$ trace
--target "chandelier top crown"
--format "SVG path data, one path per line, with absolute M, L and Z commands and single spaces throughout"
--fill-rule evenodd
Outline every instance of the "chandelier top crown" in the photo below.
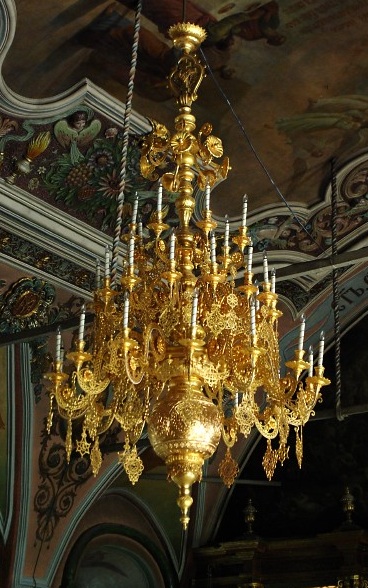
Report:
M 176 48 L 182 49 L 186 53 L 191 53 L 197 50 L 204 41 L 207 35 L 205 30 L 200 26 L 190 23 L 178 23 L 169 28 L 168 34 Z

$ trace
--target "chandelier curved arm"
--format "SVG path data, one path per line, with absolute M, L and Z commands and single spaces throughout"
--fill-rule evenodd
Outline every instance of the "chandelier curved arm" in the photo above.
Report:
M 306 424 L 311 416 L 314 416 L 315 412 L 314 409 L 318 401 L 321 400 L 321 394 L 318 386 L 314 386 L 310 381 L 308 377 L 304 388 L 301 382 L 298 387 L 297 394 L 295 400 L 286 404 L 287 407 L 290 411 L 289 423 L 295 426 L 302 426 Z
M 235 416 L 228 417 L 230 418 L 225 418 L 222 428 L 222 438 L 225 444 L 228 448 L 232 448 L 237 440 L 237 432 L 238 428 Z
M 106 377 L 102 379 L 98 379 L 95 372 L 89 367 L 85 367 L 76 372 L 76 379 L 79 386 L 87 395 L 92 395 L 96 396 L 103 392 L 109 386 L 110 382 L 110 378 Z
M 138 354 L 137 349 L 127 350 L 124 357 L 125 363 L 125 367 L 126 373 L 131 383 L 138 385 L 141 383 L 145 374 L 143 357 Z
M 89 402 L 89 398 L 88 394 L 81 394 L 77 392 L 75 380 L 76 380 L 76 372 L 73 372 L 71 379 L 71 385 L 57 386 L 55 390 L 55 397 L 59 411 L 61 410 L 65 413 L 73 415 L 73 419 L 77 418 L 83 414 L 88 406 Z M 74 417 L 76 413 L 77 417 Z
M 265 438 L 270 440 L 275 438 L 279 435 L 280 431 L 280 425 L 281 421 L 280 416 L 277 412 L 277 407 L 274 406 L 273 408 L 269 406 L 264 409 L 263 413 L 258 411 L 255 415 L 254 423 L 257 429 Z
M 67 407 L 65 405 L 64 407 L 58 404 L 58 411 L 61 417 L 66 420 L 70 419 L 73 420 L 79 419 L 81 417 L 85 414 L 88 407 L 89 406 L 85 404 L 80 406 L 72 411 Z
M 267 439 L 273 439 L 278 436 L 279 432 L 278 424 L 275 419 L 270 420 L 263 424 L 261 419 L 257 416 L 254 421 L 254 423 L 259 433 Z
M 211 134 L 212 130 L 212 125 L 208 122 L 203 124 L 198 134 L 198 140 L 199 154 L 203 162 L 208 165 L 212 162 L 213 158 L 223 157 L 223 147 L 221 139 Z
M 288 404 L 291 409 L 292 404 L 292 400 L 297 390 L 298 383 L 296 379 L 289 373 L 283 377 L 277 380 L 277 386 L 264 386 L 269 398 L 273 401 L 281 403 L 281 405 Z

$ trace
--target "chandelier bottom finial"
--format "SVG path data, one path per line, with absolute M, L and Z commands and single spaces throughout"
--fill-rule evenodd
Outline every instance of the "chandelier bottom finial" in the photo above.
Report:
M 188 379 L 184 375 L 170 379 L 170 383 L 154 407 L 148 423 L 148 435 L 155 453 L 163 459 L 167 467 L 168 477 L 179 486 L 179 497 L 177 502 L 182 512 L 181 522 L 186 529 L 189 521 L 188 512 L 193 500 L 191 496 L 191 488 L 192 484 L 201 480 L 203 462 L 213 454 L 220 440 L 222 424 L 220 413 L 216 405 L 203 394 L 203 383 L 200 378 L 193 375 Z

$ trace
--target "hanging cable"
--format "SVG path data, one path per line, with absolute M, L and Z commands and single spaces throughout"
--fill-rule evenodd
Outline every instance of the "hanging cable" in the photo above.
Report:
M 130 121 L 132 109 L 132 102 L 135 76 L 138 53 L 138 49 L 140 25 L 142 6 L 141 0 L 138 0 L 135 15 L 134 31 L 132 49 L 131 61 L 125 106 L 123 125 L 123 133 L 121 159 L 119 193 L 117 203 L 117 214 L 113 245 L 111 275 L 111 284 L 113 288 L 115 284 L 118 262 L 119 248 L 121 233 L 123 210 L 125 196 L 124 195 L 126 176 L 126 167 L 129 139 Z
M 182 9 L 182 22 L 185 23 L 187 21 L 186 16 L 187 3 L 186 0 L 183 0 Z
M 336 384 L 335 401 L 336 417 L 340 422 L 344 418 L 341 411 L 341 335 L 339 309 L 339 299 L 340 299 L 338 283 L 338 269 L 333 265 L 337 255 L 337 188 L 335 164 L 336 160 L 332 158 L 331 165 L 331 224 L 332 246 L 332 263 L 333 267 L 332 274 L 333 298 L 333 305 L 335 332 L 334 331 L 335 345 L 335 380 Z
M 201 54 L 207 68 L 220 94 L 227 105 L 235 120 L 246 140 L 250 149 L 276 192 L 289 211 L 294 220 L 306 234 L 317 246 L 321 251 L 322 253 L 326 252 L 296 215 L 277 185 L 269 171 L 258 154 L 244 126 L 229 99 L 221 86 L 215 76 L 202 49 L 201 50 Z

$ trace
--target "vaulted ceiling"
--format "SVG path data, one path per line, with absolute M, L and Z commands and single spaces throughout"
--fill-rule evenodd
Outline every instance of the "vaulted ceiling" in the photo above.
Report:
M 20 553 L 14 574 L 20 585 L 35 576 L 41 585 L 58 586 L 74 545 L 83 550 L 88 543 L 82 587 L 94 573 L 95 559 L 101 556 L 112 583 L 118 579 L 124 587 L 124 562 L 138 585 L 167 585 L 184 570 L 189 547 L 226 539 L 241 532 L 239 514 L 250 496 L 258 505 L 260 533 L 266 534 L 269 520 L 276 535 L 301 531 L 308 518 L 312 533 L 338 523 L 339 496 L 347 483 L 354 485 L 365 525 L 364 499 L 368 483 L 363 454 L 367 394 L 364 371 L 367 300 L 368 169 L 367 140 L 368 103 L 367 6 L 354 0 L 208 1 L 144 0 L 133 100 L 123 226 L 128 223 L 136 189 L 142 198 L 141 214 L 149 216 L 155 201 L 155 184 L 139 176 L 139 136 L 151 129 L 150 118 L 172 127 L 176 110 L 164 80 L 176 57 L 166 33 L 169 26 L 181 20 L 184 6 L 187 20 L 198 23 L 208 30 L 202 56 L 208 71 L 193 109 L 199 126 L 211 121 L 214 134 L 221 138 L 231 166 L 228 178 L 213 188 L 210 202 L 221 232 L 228 214 L 232 232 L 240 225 L 243 194 L 248 193 L 248 224 L 254 247 L 255 274 L 260 273 L 264 249 L 277 272 L 277 287 L 284 315 L 279 324 L 283 361 L 293 354 L 301 313 L 307 316 L 306 345 L 316 344 L 322 328 L 330 351 L 329 375 L 334 382 L 326 393 L 320 420 L 306 426 L 305 473 L 299 473 L 293 457 L 271 485 L 259 468 L 264 449 L 255 435 L 235 447 L 242 474 L 233 491 L 217 483 L 218 454 L 209 465 L 197 494 L 190 532 L 183 537 L 177 514 L 175 490 L 166 483 L 164 469 L 143 439 L 141 448 L 147 474 L 133 489 L 116 463 L 114 451 L 121 445 L 118 429 L 107 435 L 102 475 L 95 480 L 83 460 L 75 460 L 67 474 L 59 424 L 48 438 L 43 425 L 49 408 L 41 377 L 51 361 L 45 339 L 59 322 L 72 331 L 77 325 L 81 302 L 91 300 L 97 259 L 103 260 L 105 243 L 111 243 L 115 225 L 126 90 L 129 74 L 135 1 L 68 0 L 48 2 L 0 0 L 0 303 L 1 383 L 0 396 L 1 476 L 6 482 L 0 495 L 0 521 L 5 555 L 13 536 L 22 537 L 9 561 Z M 330 479 L 335 490 L 311 487 L 319 463 L 318 477 L 332 452 L 339 460 Z M 103 531 L 120 537 L 111 547 L 96 535 L 82 535 L 95 525 L 118 524 Z M 339 335 L 350 331 L 340 367 L 335 365 L 336 321 Z M 163 577 L 153 563 L 164 554 L 168 566 Z M 13 506 L 22 500 L 23 515 L 17 520 Z M 169 217 L 173 211 L 170 193 L 164 195 Z M 83 120 L 84 129 L 70 132 L 78 117 Z M 341 420 L 345 411 L 363 413 L 358 417 Z M 341 367 L 344 387 L 333 375 Z M 123 560 L 112 571 L 116 553 Z M 197 189 L 198 208 L 204 194 Z M 272 519 L 267 509 L 273 496 Z M 322 438 L 324 452 L 314 441 Z

